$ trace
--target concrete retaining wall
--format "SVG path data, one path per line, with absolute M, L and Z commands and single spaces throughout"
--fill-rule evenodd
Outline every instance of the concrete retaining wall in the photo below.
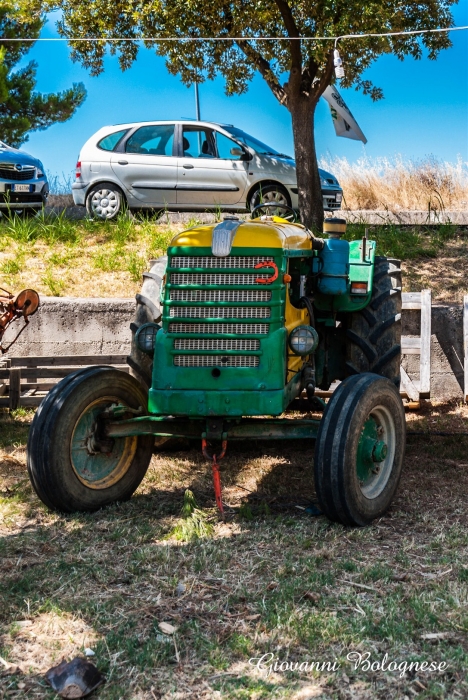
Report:
M 129 325 L 134 316 L 135 304 L 134 299 L 111 299 L 43 297 L 38 311 L 13 347 L 9 355 L 19 357 L 25 356 L 58 355 L 127 354 L 130 347 L 130 332 Z M 432 350 L 431 373 L 432 399 L 440 400 L 463 397 L 463 326 L 462 307 L 457 305 L 432 307 Z M 403 311 L 403 335 L 418 335 L 420 315 L 419 311 Z M 403 365 L 411 378 L 417 381 L 419 370 L 419 355 L 404 356 Z M 13 324 L 5 338 L 5 346 L 20 329 L 19 324 Z
M 91 298 L 42 297 L 40 307 L 14 345 L 8 355 L 17 357 L 32 356 L 115 354 L 123 354 L 128 352 L 130 347 L 130 331 L 129 326 L 135 311 L 135 300 L 111 298 L 107 299 Z M 4 347 L 8 344 L 21 327 L 20 321 L 11 325 L 4 338 Z
M 468 211 L 455 211 L 401 210 L 388 211 L 372 210 L 340 210 L 335 212 L 327 212 L 325 216 L 342 216 L 350 223 L 383 224 L 397 224 L 406 225 L 417 224 L 436 225 L 442 223 L 449 223 L 468 226 Z M 71 193 L 70 195 L 50 195 L 46 211 L 50 213 L 59 213 L 65 210 L 67 217 L 74 219 L 81 219 L 86 217 L 86 211 L 84 207 L 75 207 Z M 211 223 L 217 220 L 214 212 L 168 212 L 164 213 L 161 219 L 161 223 L 186 223 L 194 218 L 206 223 Z M 244 214 L 241 218 L 248 218 L 249 214 Z

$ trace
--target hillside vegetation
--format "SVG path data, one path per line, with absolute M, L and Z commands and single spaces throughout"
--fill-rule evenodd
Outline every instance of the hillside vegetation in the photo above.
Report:
M 170 223 L 165 215 L 159 220 L 132 221 L 124 215 L 114 222 L 101 222 L 88 220 L 72 221 L 63 213 L 58 216 L 50 214 L 28 219 L 13 217 L 0 219 L 0 286 L 12 290 L 33 286 L 41 295 L 84 297 L 133 297 L 140 289 L 142 272 L 148 268 L 149 260 L 162 256 L 175 233 L 200 223 L 194 218 L 185 224 Z M 369 236 L 377 241 L 377 253 L 403 260 L 404 291 L 418 291 L 422 288 L 432 288 L 434 299 L 461 303 L 464 294 L 468 293 L 468 249 L 464 229 L 453 225 L 403 227 L 396 225 L 379 225 L 349 224 L 347 237 L 351 240 L 362 237 L 367 227 Z
M 456 163 L 442 162 L 430 157 L 419 161 L 406 160 L 400 155 L 392 159 L 382 158 L 362 158 L 351 164 L 346 158 L 335 157 L 321 159 L 319 166 L 333 173 L 338 179 L 344 191 L 345 207 L 350 210 L 362 209 L 383 210 L 463 211 L 468 210 L 468 164 L 459 158 Z

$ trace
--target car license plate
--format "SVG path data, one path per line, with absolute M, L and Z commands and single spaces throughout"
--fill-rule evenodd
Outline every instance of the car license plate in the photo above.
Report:
M 26 184 L 14 184 L 12 190 L 13 188 L 13 192 L 30 192 L 32 191 L 31 187 L 33 186 Z
M 336 196 L 336 202 L 340 203 L 342 200 L 342 193 L 337 193 Z

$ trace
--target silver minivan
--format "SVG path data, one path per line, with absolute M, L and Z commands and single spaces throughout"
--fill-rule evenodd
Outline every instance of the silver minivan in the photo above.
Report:
M 197 211 L 219 209 L 237 211 L 249 210 L 261 203 L 276 202 L 298 209 L 298 194 L 295 163 L 291 157 L 279 152 L 234 126 L 201 121 L 181 121 L 142 122 L 103 127 L 86 142 L 80 153 L 76 168 L 76 179 L 72 186 L 74 202 L 79 206 L 86 206 L 90 216 L 102 219 L 113 219 L 125 206 L 132 210 L 159 209 Z M 342 190 L 334 176 L 326 171 L 320 170 L 324 208 L 328 211 L 340 209 L 342 200 Z

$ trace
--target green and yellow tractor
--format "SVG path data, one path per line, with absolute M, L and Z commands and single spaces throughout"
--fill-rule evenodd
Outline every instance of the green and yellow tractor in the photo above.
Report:
M 258 206 L 248 222 L 230 215 L 217 225 L 198 225 L 173 237 L 166 257 L 154 261 L 144 280 L 133 324 L 129 374 L 106 366 L 85 368 L 65 377 L 45 398 L 33 419 L 28 446 L 28 469 L 34 489 L 47 507 L 66 512 L 95 510 L 113 502 L 130 498 L 144 477 L 156 442 L 174 438 L 197 440 L 212 466 L 217 506 L 223 511 L 219 464 L 231 440 L 315 439 L 315 485 L 320 507 L 329 518 L 347 525 L 365 525 L 386 512 L 397 489 L 405 450 L 405 414 L 399 392 L 401 317 L 401 275 L 399 261 L 375 256 L 375 242 L 366 238 L 350 242 L 343 238 L 347 223 L 341 219 L 326 219 L 322 239 L 294 221 L 292 209 L 275 204 Z M 296 419 L 283 415 L 299 399 L 309 418 Z M 329 389 L 332 384 L 336 387 L 327 403 L 317 395 Z

